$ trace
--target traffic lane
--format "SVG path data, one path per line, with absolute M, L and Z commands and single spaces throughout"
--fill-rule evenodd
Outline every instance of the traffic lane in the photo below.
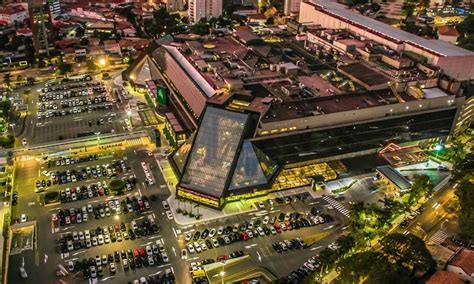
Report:
M 427 201 L 424 206 L 425 210 L 419 215 L 409 222 L 408 226 L 404 228 L 398 227 L 397 232 L 401 233 L 415 229 L 418 226 L 424 226 L 427 230 L 433 222 L 437 222 L 439 218 L 438 211 L 442 210 L 444 211 L 445 206 L 450 203 L 452 198 L 454 198 L 454 190 L 451 185 L 447 185 L 439 190 L 434 194 L 432 198 Z M 436 203 L 440 203 L 442 205 L 435 208 Z

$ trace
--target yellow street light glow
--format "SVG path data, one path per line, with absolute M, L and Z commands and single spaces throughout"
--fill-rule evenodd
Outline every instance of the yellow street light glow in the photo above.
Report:
M 101 58 L 99 59 L 99 63 L 101 66 L 105 66 L 106 64 L 106 59 L 105 58 Z

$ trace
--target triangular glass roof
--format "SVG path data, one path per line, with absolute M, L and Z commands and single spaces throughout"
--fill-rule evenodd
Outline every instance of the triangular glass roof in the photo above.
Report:
M 266 184 L 279 166 L 259 149 L 253 146 L 252 142 L 245 141 L 242 146 L 238 161 L 228 190 Z
M 249 114 L 230 111 L 212 107 L 207 107 L 198 130 L 182 176 L 181 185 L 190 189 L 198 191 L 205 194 L 217 197 L 222 196 L 226 186 L 227 181 L 232 173 L 231 171 L 233 162 L 238 148 L 248 121 Z

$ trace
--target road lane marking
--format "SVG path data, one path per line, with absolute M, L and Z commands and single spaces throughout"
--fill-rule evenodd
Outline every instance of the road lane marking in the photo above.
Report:
M 309 249 L 312 251 L 322 248 L 322 246 L 318 246 L 316 247 Z
M 79 254 L 87 252 L 84 250 L 82 251 L 80 251 L 73 253 L 73 256 L 79 255 Z
M 34 201 L 31 202 L 30 203 L 29 201 L 28 206 L 32 206 L 36 204 L 36 202 Z
M 176 238 L 178 238 L 178 235 L 174 227 L 173 228 L 173 232 Z
M 176 258 L 177 256 L 177 255 L 175 247 L 173 245 L 172 250 L 174 254 Z
M 258 251 L 256 251 L 258 258 L 258 259 L 261 263 L 262 259 L 262 258 Z

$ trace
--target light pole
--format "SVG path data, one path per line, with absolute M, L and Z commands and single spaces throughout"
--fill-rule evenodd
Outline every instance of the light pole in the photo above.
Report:
M 221 279 L 221 283 L 224 284 L 225 269 L 225 260 L 223 263 L 223 269 L 220 273 Z

